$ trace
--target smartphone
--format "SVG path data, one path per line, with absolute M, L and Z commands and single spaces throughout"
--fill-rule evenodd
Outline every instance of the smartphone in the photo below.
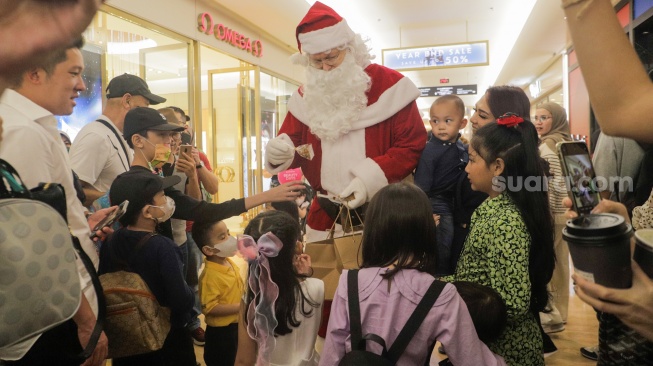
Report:
M 580 215 L 589 214 L 592 210 L 600 202 L 600 196 L 597 187 L 597 181 L 590 157 L 587 145 L 583 142 L 559 142 L 557 146 L 558 153 L 563 171 L 566 178 L 565 182 L 568 194 L 572 202 L 574 210 Z
M 125 214 L 129 203 L 129 201 L 125 200 L 113 211 L 103 219 L 92 229 L 91 238 L 92 239 L 96 237 L 96 232 L 104 227 L 113 225 L 117 220 Z
M 180 145 L 180 152 L 179 154 L 181 158 L 182 154 L 183 153 L 184 153 L 192 157 L 192 150 L 193 146 L 191 145 Z

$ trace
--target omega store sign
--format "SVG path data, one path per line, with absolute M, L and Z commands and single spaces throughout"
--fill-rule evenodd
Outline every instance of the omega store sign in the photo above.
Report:
M 408 48 L 386 49 L 382 50 L 382 61 L 384 66 L 397 70 L 415 70 L 439 68 L 461 67 L 472 66 L 483 66 L 489 64 L 488 45 L 488 40 L 461 44 L 437 45 L 412 48 Z
M 212 15 L 206 12 L 203 12 L 198 17 L 198 30 L 207 35 L 212 35 L 217 39 L 252 54 L 254 57 L 263 57 L 263 44 L 260 40 L 252 38 L 246 35 L 228 27 L 221 23 L 215 22 Z

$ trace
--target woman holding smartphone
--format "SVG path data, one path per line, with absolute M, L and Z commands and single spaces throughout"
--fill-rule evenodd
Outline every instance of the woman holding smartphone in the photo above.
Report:
M 653 142 L 653 123 L 648 122 L 653 114 L 653 84 L 649 79 L 639 59 L 617 19 L 612 4 L 609 0 L 563 0 L 562 4 L 582 72 L 587 85 L 590 99 L 601 128 L 606 134 L 631 138 L 641 142 Z M 629 289 L 612 289 L 592 283 L 574 275 L 573 279 L 577 285 L 576 290 L 579 297 L 597 310 L 614 314 L 627 325 L 648 339 L 653 341 L 653 281 L 633 261 L 633 286 Z M 619 213 L 629 222 L 628 216 L 624 205 L 608 200 L 602 200 L 592 212 L 596 213 L 605 212 Z M 571 200 L 565 199 L 566 207 L 571 207 Z M 570 210 L 567 217 L 572 217 L 577 214 Z

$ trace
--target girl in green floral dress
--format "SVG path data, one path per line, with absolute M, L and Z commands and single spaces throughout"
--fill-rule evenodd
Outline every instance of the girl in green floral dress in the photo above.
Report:
M 538 153 L 538 136 L 533 124 L 514 114 L 507 114 L 478 129 L 472 139 L 469 149 L 469 162 L 466 169 L 473 190 L 485 192 L 490 196 L 474 212 L 469 233 L 453 279 L 460 281 L 470 281 L 491 287 L 501 295 L 508 308 L 508 323 L 505 331 L 498 340 L 488 345 L 492 351 L 504 357 L 508 364 L 516 366 L 544 365 L 538 313 L 545 309 L 548 297 L 547 286 L 554 268 L 553 233 L 552 219 L 549 212 L 547 194 L 544 188 L 545 173 Z

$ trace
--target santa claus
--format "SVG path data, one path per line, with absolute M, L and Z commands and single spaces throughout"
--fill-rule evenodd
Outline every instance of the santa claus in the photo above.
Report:
M 395 71 L 371 62 L 372 57 L 363 39 L 352 31 L 345 20 L 332 9 L 317 1 L 297 27 L 296 36 L 300 53 L 293 55 L 293 61 L 306 67 L 307 81 L 291 98 L 288 104 L 289 112 L 279 132 L 279 136 L 269 141 L 266 148 L 266 169 L 273 174 L 290 168 L 301 167 L 304 174 L 317 193 L 325 194 L 332 198 L 354 196 L 347 204 L 352 209 L 363 205 L 379 190 L 387 184 L 400 181 L 411 173 L 416 166 L 426 141 L 426 132 L 415 101 L 421 94 L 412 81 Z M 309 242 L 324 239 L 335 218 L 325 210 L 325 201 L 314 199 L 307 220 L 307 238 Z M 311 145 L 314 156 L 296 153 L 296 147 Z

